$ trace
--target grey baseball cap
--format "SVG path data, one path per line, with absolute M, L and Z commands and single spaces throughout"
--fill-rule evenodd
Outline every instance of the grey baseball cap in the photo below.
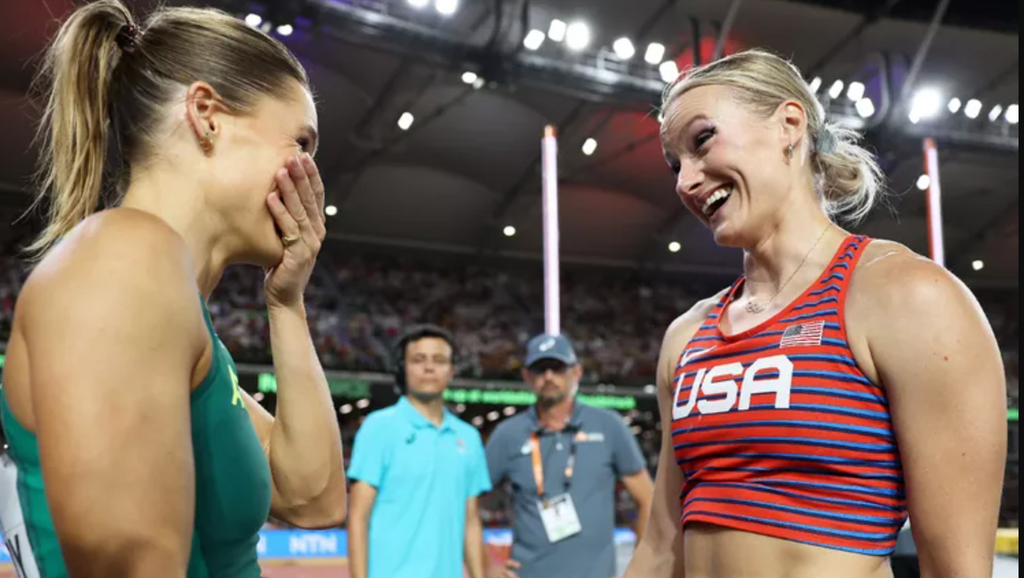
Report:
M 541 335 L 532 339 L 527 346 L 526 367 L 530 367 L 541 361 L 548 360 L 557 360 L 569 366 L 579 365 L 578 359 L 571 342 L 564 336 Z

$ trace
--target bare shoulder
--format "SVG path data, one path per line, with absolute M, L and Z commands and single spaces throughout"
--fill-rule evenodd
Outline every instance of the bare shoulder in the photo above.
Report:
M 968 288 L 953 274 L 930 259 L 920 255 L 900 244 L 888 241 L 874 241 L 867 248 L 852 280 L 848 307 L 867 313 L 864 309 L 874 311 L 889 319 L 911 316 L 934 311 L 933 307 L 969 306 L 976 301 Z
M 725 298 L 729 291 L 728 287 L 712 297 L 700 301 L 686 313 L 676 319 L 667 330 L 662 347 L 659 372 L 659 376 L 664 383 L 671 383 L 670 377 L 674 371 L 675 365 L 679 357 L 717 305 Z
M 133 313 L 145 313 L 147 317 L 168 319 L 184 313 L 186 307 L 198 312 L 200 304 L 191 257 L 183 239 L 169 225 L 152 215 L 130 209 L 115 209 L 94 215 L 82 223 L 49 252 L 31 273 L 19 298 L 19 310 L 29 334 L 34 325 L 33 318 L 41 316 L 51 318 L 59 312 L 86 306 L 108 312 L 122 306 Z

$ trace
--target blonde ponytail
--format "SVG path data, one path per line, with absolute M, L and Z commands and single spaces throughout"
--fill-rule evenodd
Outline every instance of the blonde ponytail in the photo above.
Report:
M 108 142 L 111 75 L 121 56 L 117 43 L 118 34 L 125 25 L 131 24 L 131 14 L 119 0 L 100 0 L 77 10 L 66 22 L 49 48 L 37 81 L 45 84 L 48 95 L 38 135 L 41 146 L 39 173 L 39 201 L 50 200 L 48 225 L 39 238 L 28 248 L 32 254 L 41 255 L 79 223 L 99 209 Z
M 105 169 L 116 168 L 120 186 L 125 184 L 133 166 L 146 162 L 159 149 L 171 108 L 182 89 L 200 80 L 212 85 L 232 113 L 245 114 L 253 111 L 262 97 L 284 98 L 291 95 L 296 82 L 308 89 L 310 83 L 303 67 L 280 42 L 225 12 L 212 9 L 165 7 L 156 9 L 143 24 L 136 24 L 122 0 L 96 0 L 77 9 L 64 24 L 48 50 L 36 84 L 43 89 L 46 102 L 38 137 L 41 144 L 38 203 L 49 201 L 49 225 L 28 250 L 38 258 L 91 214 L 117 203 L 117 198 L 104 199 L 103 193 L 115 181 L 105 178 Z M 106 158 L 112 144 L 116 144 L 116 165 Z

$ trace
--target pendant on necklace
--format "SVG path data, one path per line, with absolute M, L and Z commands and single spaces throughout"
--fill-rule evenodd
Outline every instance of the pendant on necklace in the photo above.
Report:
M 748 302 L 745 307 L 746 311 L 749 313 L 757 315 L 764 313 L 768 309 L 768 305 L 764 305 L 758 304 L 752 302 Z

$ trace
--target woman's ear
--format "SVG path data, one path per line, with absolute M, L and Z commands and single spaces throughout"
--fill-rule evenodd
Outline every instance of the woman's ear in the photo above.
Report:
M 791 146 L 799 151 L 801 143 L 805 140 L 807 133 L 807 116 L 805 108 L 800 102 L 790 100 L 783 103 L 778 110 L 778 115 L 781 131 L 782 142 L 781 144 L 784 151 Z
M 219 95 L 209 83 L 198 81 L 189 86 L 186 98 L 186 122 L 192 131 L 196 140 L 203 152 L 208 154 L 213 151 L 216 138 L 222 134 L 222 119 L 221 115 L 227 112 Z

